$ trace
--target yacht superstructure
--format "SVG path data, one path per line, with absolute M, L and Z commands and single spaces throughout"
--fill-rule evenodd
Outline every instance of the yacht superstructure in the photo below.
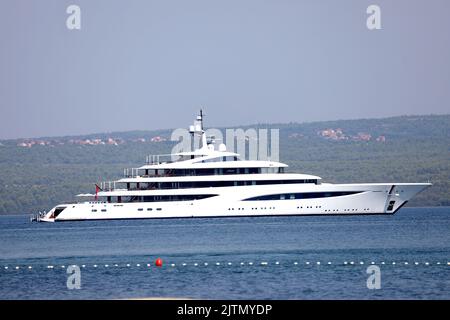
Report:
M 285 172 L 286 164 L 273 161 L 251 160 L 241 160 L 239 154 L 227 151 L 223 143 L 216 149 L 213 143 L 208 142 L 203 127 L 203 116 L 201 111 L 189 132 L 200 137 L 201 144 L 197 150 L 162 156 L 149 156 L 145 165 L 138 168 L 124 170 L 125 177 L 121 179 L 96 186 L 96 193 L 91 201 L 58 205 L 47 213 L 38 215 L 35 220 L 47 222 L 82 220 L 165 218 L 218 217 L 292 215 L 325 215 L 394 214 L 415 195 L 431 185 L 430 183 L 386 183 L 338 184 L 322 183 L 321 177 L 305 174 Z M 168 160 L 163 159 L 170 156 Z

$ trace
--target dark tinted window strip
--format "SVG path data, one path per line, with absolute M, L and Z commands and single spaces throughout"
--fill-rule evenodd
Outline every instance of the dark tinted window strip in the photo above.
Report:
M 170 182 L 148 183 L 140 183 L 138 188 L 131 186 L 127 190 L 144 190 L 167 189 L 183 189 L 196 188 L 219 187 L 241 186 L 256 185 L 264 185 L 287 184 L 303 184 L 308 183 L 313 184 L 317 184 L 317 179 L 300 179 L 298 180 L 259 180 L 231 181 L 207 181 L 185 182 Z
M 156 202 L 179 201 L 190 201 L 204 199 L 212 197 L 217 196 L 217 194 L 206 194 L 204 195 L 175 195 L 153 196 L 136 196 L 130 197 L 127 199 L 126 197 L 122 197 L 122 201 L 125 202 Z
M 67 207 L 57 207 L 54 212 L 53 217 L 55 218 Z
M 147 169 L 142 176 L 144 177 L 149 176 L 153 177 L 156 176 L 193 176 L 216 175 L 243 174 L 258 174 L 262 172 L 262 168 L 251 168 L 241 167 L 239 168 L 213 168 L 191 169 L 167 169 L 163 170 L 161 169 L 156 171 L 153 169 Z M 279 173 L 284 172 L 284 168 L 272 168 Z
M 321 198 L 334 197 L 351 195 L 363 192 L 361 191 L 351 191 L 347 192 L 321 192 L 299 193 L 293 193 L 275 194 L 260 196 L 245 199 L 242 201 L 248 201 L 269 200 L 281 200 L 304 199 L 308 199 Z

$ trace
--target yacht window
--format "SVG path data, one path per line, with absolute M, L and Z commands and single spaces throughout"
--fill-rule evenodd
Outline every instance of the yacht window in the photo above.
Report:
M 54 219 L 55 218 L 67 207 L 57 207 L 54 212 L 53 215 Z
M 296 184 L 313 183 L 317 183 L 318 180 L 312 179 L 305 180 L 303 179 L 284 180 L 276 179 L 274 180 L 242 180 L 238 182 L 234 181 L 203 181 L 169 182 L 150 183 L 146 184 L 142 183 L 140 188 L 143 190 L 166 189 L 180 189 L 199 188 L 220 187 L 224 187 L 240 185 L 266 185 L 289 184 Z M 152 201 L 146 196 L 142 197 L 140 196 L 133 197 L 125 197 L 124 202 L 135 201 L 133 202 Z
M 259 196 L 245 199 L 242 201 L 268 200 L 285 200 L 286 198 L 293 199 L 312 199 L 316 198 L 335 197 L 358 194 L 363 191 L 344 191 L 342 192 L 314 192 L 306 193 L 284 194 L 274 194 Z
M 231 174 L 236 174 L 238 173 L 238 169 L 232 168 L 224 168 L 224 172 L 222 172 L 226 175 Z
M 128 202 L 154 202 L 181 201 L 188 201 L 199 200 L 217 196 L 217 194 L 192 194 L 190 195 L 170 195 L 154 196 L 150 196 L 138 197 L 132 196 Z M 132 200 L 136 198 L 142 198 L 142 200 L 138 201 L 134 200 Z M 137 210 L 141 211 L 144 209 L 140 208 Z
M 390 201 L 388 206 L 387 211 L 392 211 L 395 203 L 395 201 Z
M 223 161 L 236 161 L 239 159 L 235 156 L 226 156 L 228 157 L 223 157 Z

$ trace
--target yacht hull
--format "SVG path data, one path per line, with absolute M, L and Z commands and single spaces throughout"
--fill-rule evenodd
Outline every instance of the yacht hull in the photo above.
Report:
M 57 206 L 39 220 L 43 222 L 49 222 L 87 220 L 187 218 L 236 217 L 262 216 L 317 215 L 357 215 L 394 214 L 415 195 L 430 186 L 430 183 L 403 183 L 391 184 L 375 184 L 294 184 L 278 185 L 244 186 L 169 190 L 160 190 L 153 193 L 158 195 L 197 194 L 208 194 L 213 196 L 201 200 L 179 201 L 111 203 L 94 201 L 74 204 L 62 204 Z

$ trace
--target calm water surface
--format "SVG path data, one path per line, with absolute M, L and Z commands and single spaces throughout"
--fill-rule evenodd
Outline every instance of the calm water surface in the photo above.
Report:
M 175 297 L 221 299 L 450 299 L 450 208 L 403 208 L 394 216 L 277 217 L 147 220 L 46 223 L 30 223 L 27 216 L 0 216 L 0 299 L 94 299 L 152 297 Z M 366 285 L 368 266 L 373 262 L 381 269 L 381 290 L 369 290 Z M 78 265 L 81 269 L 81 290 L 68 290 L 66 283 L 68 278 L 67 265 Z M 154 260 L 160 256 L 164 262 L 163 268 L 154 267 Z

